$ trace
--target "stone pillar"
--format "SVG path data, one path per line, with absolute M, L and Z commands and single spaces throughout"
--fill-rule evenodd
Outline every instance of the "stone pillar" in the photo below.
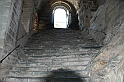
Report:
M 34 27 L 33 23 L 34 25 L 34 14 L 35 16 L 34 9 L 34 0 L 24 0 L 23 3 L 23 10 L 22 14 L 21 19 L 22 24 L 26 31 L 26 32 L 30 32 L 28 31 L 33 30 L 33 25 Z

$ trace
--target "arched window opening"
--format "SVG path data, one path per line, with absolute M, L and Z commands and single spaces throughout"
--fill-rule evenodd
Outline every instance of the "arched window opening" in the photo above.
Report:
M 54 28 L 67 28 L 69 23 L 69 12 L 61 8 L 59 8 L 55 10 L 54 13 Z

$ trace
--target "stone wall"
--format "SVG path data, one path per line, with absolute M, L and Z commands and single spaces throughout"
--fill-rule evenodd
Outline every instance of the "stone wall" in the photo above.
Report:
M 98 56 L 93 59 L 92 63 L 91 72 L 92 82 L 123 82 L 124 68 L 123 70 L 124 66 L 124 50 L 123 52 L 124 48 L 124 22 L 123 20 L 123 24 L 120 25 L 119 27 L 120 27 L 119 31 L 112 39 L 110 43 L 103 48 Z
M 16 47 L 17 32 L 20 20 L 21 11 L 22 7 L 22 0 L 3 0 L 1 1 L 0 2 L 0 21 L 1 19 L 0 23 L 1 27 L 0 28 L 1 29 L 0 32 L 1 33 L 0 36 L 0 45 L 1 43 L 0 48 L 1 48 L 0 61 L 3 58 Z M 17 52 L 16 50 L 0 64 L 0 77 L 5 75 L 6 73 L 16 61 L 17 59 Z
M 94 14 L 94 13 L 97 9 L 97 3 L 94 1 L 87 0 L 87 1 L 80 0 L 78 12 L 77 10 L 78 15 L 79 25 L 79 26 L 81 30 L 85 28 L 86 26 L 87 30 L 90 26 L 90 21 L 92 17 Z
M 35 13 L 34 0 L 24 0 L 23 3 L 23 7 L 21 19 L 22 24 L 26 31 L 27 32 L 32 31 L 30 30 L 34 30 L 33 29 L 34 24 L 33 26 L 34 23 L 34 17 Z
M 33 3 L 34 5 L 34 0 L 25 0 L 24 1 L 23 3 L 23 0 L 4 0 L 0 1 L 0 27 L 1 25 L 0 30 L 1 28 L 0 33 L 0 60 L 1 60 L 10 52 L 17 46 L 19 45 L 22 46 L 18 49 L 17 49 L 1 63 L 0 64 L 0 81 L 4 75 L 8 73 L 8 72 L 11 68 L 15 64 L 18 59 L 18 55 L 20 55 L 19 51 L 17 50 L 21 50 L 21 47 L 23 47 L 28 39 L 28 38 L 30 34 L 29 30 L 30 31 L 32 32 L 31 30 L 33 29 L 34 16 L 35 13 L 33 12 L 36 12 Z M 22 7 L 23 4 L 23 9 Z M 26 4 L 25 2 L 26 1 Z
M 98 6 L 102 5 L 102 3 L 103 5 L 106 0 L 96 0 L 98 4 Z
M 0 54 L 1 52 L 0 56 L 0 60 L 3 56 L 2 52 L 3 53 L 4 42 L 5 34 L 6 29 L 8 25 L 9 14 L 11 7 L 12 3 L 11 0 L 7 0 L 3 1 L 4 0 L 0 1 Z
M 4 0 L 6 1 L 1 0 L 0 3 L 0 61 L 2 57 L 6 55 L 4 53 L 3 55 L 3 51 L 4 49 L 3 50 L 4 44 L 5 33 L 7 26 L 8 19 L 9 17 L 9 13 L 11 6 L 11 0 Z M 0 63 L 0 71 L 1 69 L 0 73 L 0 77 L 5 73 L 3 72 L 1 72 L 5 70 L 2 70 L 3 68 Z M 9 4 L 6 4 L 7 3 Z M 1 79 L 2 78 L 0 78 L 0 79 Z
M 2 32 L 1 37 L 1 38 L 2 46 L 1 44 L 2 52 L 1 51 L 2 55 L 1 55 L 0 59 L 4 57 L 6 56 L 4 55 L 7 55 L 11 50 L 15 48 L 16 44 L 16 40 L 18 27 L 18 22 L 19 24 L 20 19 L 22 4 L 22 0 L 4 0 L 6 1 L 1 1 L 3 5 L 3 8 L 1 10 L 3 9 L 3 13 L 1 13 L 1 17 L 3 22 L 0 22 L 3 24 L 0 24 L 0 25 L 4 25 L 1 27 L 1 34 Z M 9 62 L 8 60 L 7 62 Z
M 21 45 L 19 46 L 23 47 L 28 39 L 29 35 L 29 33 L 27 33 L 23 26 L 21 22 L 19 23 L 19 27 L 17 35 L 17 41 L 16 45 Z
M 101 50 L 98 55 L 94 57 L 91 66 L 91 78 L 92 82 L 124 82 L 123 78 L 124 74 L 124 50 L 123 52 L 124 48 L 124 1 L 122 0 L 106 0 L 105 4 L 99 7 L 98 11 L 96 12 L 92 20 L 91 21 L 91 26 L 90 28 L 94 29 L 89 32 L 99 43 L 106 44 Z M 97 32 L 93 31 L 93 30 L 97 30 Z M 103 34 L 104 32 L 105 34 L 105 35 Z
M 103 44 L 103 41 L 105 38 L 106 33 L 105 32 L 106 27 L 105 18 L 105 12 L 106 6 L 104 5 L 103 5 L 99 6 L 99 7 L 95 13 L 93 17 L 90 21 L 89 35 L 93 37 L 99 44 Z

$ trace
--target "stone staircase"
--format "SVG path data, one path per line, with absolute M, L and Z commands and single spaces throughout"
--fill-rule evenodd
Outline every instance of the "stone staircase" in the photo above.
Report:
M 23 49 L 24 52 L 20 54 L 19 60 L 16 65 L 13 66 L 12 70 L 10 70 L 9 74 L 5 77 L 5 81 L 10 82 L 91 82 L 89 81 L 90 65 L 90 61 L 92 60 L 92 56 L 96 55 L 98 52 L 100 48 L 96 42 L 94 40 L 83 38 L 82 35 L 81 31 L 77 30 L 65 29 L 43 29 L 34 34 L 27 43 L 25 47 Z

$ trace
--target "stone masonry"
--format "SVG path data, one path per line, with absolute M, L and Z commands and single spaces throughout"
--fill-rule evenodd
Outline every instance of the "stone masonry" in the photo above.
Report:
M 55 8 L 51 8 L 52 3 L 60 7 L 61 3 L 56 3 L 58 0 L 0 0 L 0 60 L 4 57 L 17 46 L 19 45 L 21 46 L 17 49 L 0 64 L 0 81 L 19 82 L 60 82 L 64 81 L 69 82 L 110 82 L 124 82 L 124 69 L 123 71 L 124 65 L 124 24 L 124 0 L 60 0 L 60 2 L 63 1 L 63 7 L 70 7 L 71 9 L 69 12 L 71 17 L 71 21 L 70 28 L 79 28 L 78 30 L 66 29 L 53 29 L 53 24 L 51 21 L 52 12 L 47 11 L 47 9 L 53 9 Z M 51 29 L 40 30 L 31 37 L 34 32 L 33 30 L 34 26 L 34 17 L 37 12 L 39 17 L 41 20 L 46 13 L 50 16 L 47 19 L 45 28 L 50 27 Z M 40 20 L 38 23 L 40 24 Z M 26 47 L 25 45 L 26 42 Z M 49 4 L 49 8 L 48 7 Z
M 20 19 L 22 11 L 22 0 L 5 0 L 3 1 L 4 0 L 0 1 L 1 8 L 0 11 L 1 9 L 0 14 L 0 21 L 1 19 L 0 25 L 2 25 L 1 28 L 1 30 L 0 30 L 2 34 L 0 34 L 1 38 L 0 39 L 0 45 L 1 43 L 0 48 L 1 46 L 0 53 L 1 53 L 0 56 L 0 61 L 3 58 L 10 52 L 18 45 L 20 44 L 20 42 L 19 44 L 20 40 L 19 38 L 23 36 L 26 33 L 25 30 L 21 30 L 23 29 L 22 23 L 21 25 Z M 17 52 L 16 50 L 10 55 L 12 56 L 7 57 L 0 65 L 1 72 L 0 73 L 0 77 L 6 73 L 17 60 Z M 26 38 L 22 40 L 24 41 L 23 44 L 23 46 L 26 40 Z M 20 35 L 20 31 L 22 31 L 21 33 Z M 22 46 L 22 43 L 21 44 Z
M 1 35 L 0 40 L 0 45 L 1 43 L 0 48 L 1 48 L 0 51 L 0 60 L 8 54 L 11 50 L 15 48 L 16 44 L 17 34 L 19 24 L 21 12 L 22 6 L 22 0 L 1 0 L 0 3 L 0 18 L 1 22 L 0 20 L 0 25 L 2 25 L 1 27 L 0 34 L 1 32 L 0 37 Z M 11 56 L 10 56 L 0 64 L 1 73 L 0 71 L 0 77 L 7 72 L 16 61 L 18 59 L 16 59 L 17 57 L 16 56 L 17 52 L 15 52 L 17 51 L 13 52 Z
M 34 18 L 35 12 L 35 11 L 34 7 L 35 9 L 34 4 L 34 0 L 24 0 L 23 3 L 23 7 L 22 11 L 21 20 L 22 24 L 26 31 L 27 32 L 28 32 L 32 31 L 33 27 Z
M 81 30 L 86 29 L 88 29 L 90 26 L 90 21 L 94 14 L 94 12 L 96 12 L 98 5 L 97 7 L 97 2 L 96 1 L 88 0 L 87 1 L 83 0 L 85 1 L 81 0 L 79 4 L 79 8 L 77 12 L 78 12 L 78 16 L 80 16 L 78 18 L 79 22 L 79 26 Z

